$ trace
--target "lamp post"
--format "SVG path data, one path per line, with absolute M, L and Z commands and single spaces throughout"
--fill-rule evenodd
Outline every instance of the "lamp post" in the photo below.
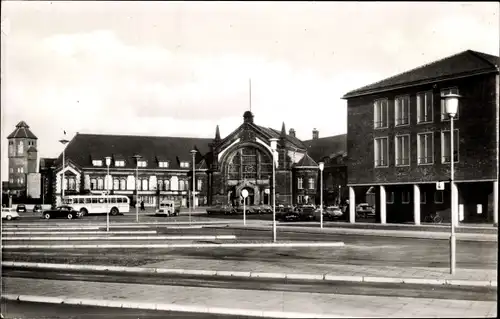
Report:
M 195 154 L 198 152 L 194 149 L 189 152 L 192 154 L 192 175 L 193 173 L 192 180 L 192 205 L 190 205 L 189 222 L 191 225 L 191 210 L 194 209 L 195 205 L 195 163 Z
M 138 180 L 138 176 L 139 160 L 141 157 L 141 156 L 136 154 L 132 157 L 136 160 L 136 175 L 135 184 L 136 200 L 135 204 L 136 210 L 136 220 L 137 224 L 139 222 L 138 203 L 138 186 L 137 188 Z
M 61 204 L 65 203 L 64 202 L 65 190 L 65 170 L 64 172 L 65 166 L 65 146 L 69 141 L 66 139 L 64 138 L 58 141 L 62 144 L 63 144 L 63 148 L 62 165 L 62 177 L 61 190 L 62 188 L 61 195 Z
M 111 161 L 111 157 L 107 156 L 106 158 L 105 156 L 105 162 L 107 167 L 106 184 L 106 192 L 108 196 L 109 194 L 109 173 Z M 107 212 L 107 220 L 106 224 L 107 226 L 106 228 L 108 233 L 109 231 L 109 209 Z
M 273 242 L 276 242 L 276 207 L 275 202 L 276 198 L 275 185 L 276 187 L 275 178 L 275 170 L 277 162 L 276 157 L 276 151 L 278 138 L 272 138 L 269 140 L 270 142 L 272 153 L 272 174 L 273 186 L 272 184 L 273 193 L 272 197 L 273 201 Z
M 323 178 L 324 162 L 319 162 L 320 178 L 320 228 L 323 228 Z
M 450 274 L 455 274 L 456 258 L 456 246 L 455 225 L 457 216 L 456 215 L 454 192 L 454 124 L 454 119 L 458 110 L 458 104 L 460 95 L 456 94 L 448 94 L 443 97 L 445 104 L 445 110 L 450 118 L 450 179 L 451 201 L 451 223 L 450 246 Z

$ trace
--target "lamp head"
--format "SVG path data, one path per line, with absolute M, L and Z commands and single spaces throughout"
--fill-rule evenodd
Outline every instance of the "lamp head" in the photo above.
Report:
M 105 162 L 108 167 L 111 163 L 111 158 L 112 157 L 109 156 L 105 157 Z
M 195 154 L 198 152 L 194 149 L 189 152 L 194 155 Z
M 461 96 L 457 94 L 450 93 L 450 94 L 445 95 L 441 98 L 443 98 L 445 102 L 445 111 L 448 115 L 449 117 L 453 118 L 457 114 L 458 108 L 459 100 Z
M 319 162 L 319 167 L 320 171 L 323 171 L 324 169 L 324 162 Z
M 277 148 L 277 143 L 278 139 L 276 138 L 271 138 L 269 140 L 270 142 L 270 146 L 272 151 L 274 152 Z

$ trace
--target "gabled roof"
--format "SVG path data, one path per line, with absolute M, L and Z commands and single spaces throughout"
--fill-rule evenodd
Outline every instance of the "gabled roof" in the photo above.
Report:
M 24 138 L 37 139 L 37 138 L 30 130 L 28 125 L 24 121 L 20 121 L 16 126 L 16 129 L 9 135 L 8 135 L 7 139 L 18 138 Z
M 410 70 L 349 92 L 342 97 L 346 99 L 358 96 L 371 94 L 412 86 L 433 82 L 452 79 L 458 77 L 469 76 L 489 72 L 498 72 L 498 68 L 500 64 L 499 57 L 471 50 L 467 50 L 456 54 L 430 63 Z
M 69 143 L 65 150 L 65 154 L 66 158 L 72 161 L 77 165 L 83 167 L 88 167 L 92 166 L 92 159 L 99 159 L 104 162 L 105 156 L 120 157 L 125 161 L 125 168 L 135 168 L 136 164 L 133 156 L 137 154 L 141 156 L 141 159 L 147 161 L 147 168 L 158 168 L 157 157 L 161 158 L 170 162 L 169 168 L 180 169 L 179 161 L 187 161 L 191 162 L 192 158 L 190 151 L 194 148 L 199 152 L 196 157 L 199 162 L 209 150 L 209 144 L 213 139 L 201 138 L 175 137 L 145 136 L 119 135 L 89 134 L 77 134 Z M 58 157 L 56 165 L 59 165 L 62 161 L 62 154 Z M 114 162 L 110 165 L 114 166 Z
M 303 142 L 306 146 L 307 152 L 317 163 L 323 160 L 327 157 L 333 157 L 337 156 L 346 152 L 347 148 L 347 135 L 345 134 L 339 135 L 326 137 L 315 139 L 307 140 Z
M 306 153 L 303 157 L 296 165 L 296 167 L 318 167 L 318 164 L 310 157 L 308 153 Z

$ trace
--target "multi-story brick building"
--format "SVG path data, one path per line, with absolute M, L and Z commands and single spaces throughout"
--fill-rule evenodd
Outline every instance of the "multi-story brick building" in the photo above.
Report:
M 241 191 L 246 188 L 249 193 L 248 205 L 271 204 L 272 166 L 271 139 L 275 137 L 278 156 L 278 164 L 276 170 L 276 204 L 318 203 L 319 197 L 318 163 L 307 153 L 314 154 L 316 159 L 345 153 L 345 143 L 326 143 L 330 138 L 318 139 L 319 132 L 314 131 L 312 140 L 303 142 L 296 137 L 293 128 L 287 135 L 284 123 L 281 131 L 257 125 L 251 112 L 246 111 L 243 123 L 225 138 L 221 138 L 218 126 L 213 139 L 200 138 L 135 136 L 85 134 L 78 134 L 70 141 L 65 150 L 65 195 L 92 192 L 101 192 L 106 190 L 106 180 L 112 193 L 128 195 L 133 201 L 137 184 L 138 201 L 144 201 L 146 206 L 155 206 L 163 199 L 179 199 L 183 205 L 189 205 L 190 198 L 189 193 L 192 188 L 192 159 L 191 150 L 197 150 L 195 162 L 196 205 L 210 205 L 218 203 L 231 203 L 238 206 L 241 202 Z M 40 170 L 46 172 L 45 185 L 53 184 L 53 195 L 49 194 L 50 187 L 45 188 L 44 197 L 54 196 L 54 202 L 60 202 L 62 179 L 62 153 L 54 163 L 48 159 L 41 159 L 47 164 Z M 110 173 L 107 177 L 106 156 L 111 157 Z M 137 164 L 134 155 L 140 155 L 137 182 L 135 177 Z M 326 165 L 325 173 L 331 166 L 338 170 L 341 163 L 333 165 L 333 160 L 331 165 Z M 345 186 L 345 181 L 340 182 L 336 176 L 329 179 Z M 324 189 L 327 189 L 328 177 Z
M 18 197 L 25 198 L 26 196 L 34 198 L 39 198 L 40 182 L 40 176 L 38 173 L 38 163 L 37 138 L 30 129 L 28 125 L 24 121 L 20 121 L 16 126 L 15 130 L 7 137 L 8 143 L 8 190 L 11 195 Z
M 375 193 L 377 219 L 381 222 L 413 222 L 418 225 L 430 212 L 439 212 L 445 220 L 450 220 L 450 203 L 452 195 L 462 221 L 491 222 L 498 223 L 498 201 L 499 57 L 468 50 L 347 93 L 343 98 L 347 100 L 348 112 L 347 152 L 348 156 L 348 185 L 350 189 L 351 221 L 355 218 L 354 211 L 355 203 L 362 202 L 368 189 Z M 458 112 L 455 121 L 454 137 L 455 149 L 454 154 L 456 187 L 450 188 L 450 121 L 445 112 L 442 96 L 448 93 L 456 93 L 461 95 Z M 436 182 L 446 182 L 444 191 L 436 189 Z

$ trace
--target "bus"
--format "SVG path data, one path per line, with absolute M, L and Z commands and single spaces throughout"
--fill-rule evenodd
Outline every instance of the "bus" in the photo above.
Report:
M 123 195 L 76 195 L 72 196 L 65 196 L 64 200 L 64 204 L 71 206 L 83 215 L 92 214 L 98 214 L 109 213 L 114 216 L 120 214 L 128 213 L 130 209 L 130 201 L 128 197 Z

